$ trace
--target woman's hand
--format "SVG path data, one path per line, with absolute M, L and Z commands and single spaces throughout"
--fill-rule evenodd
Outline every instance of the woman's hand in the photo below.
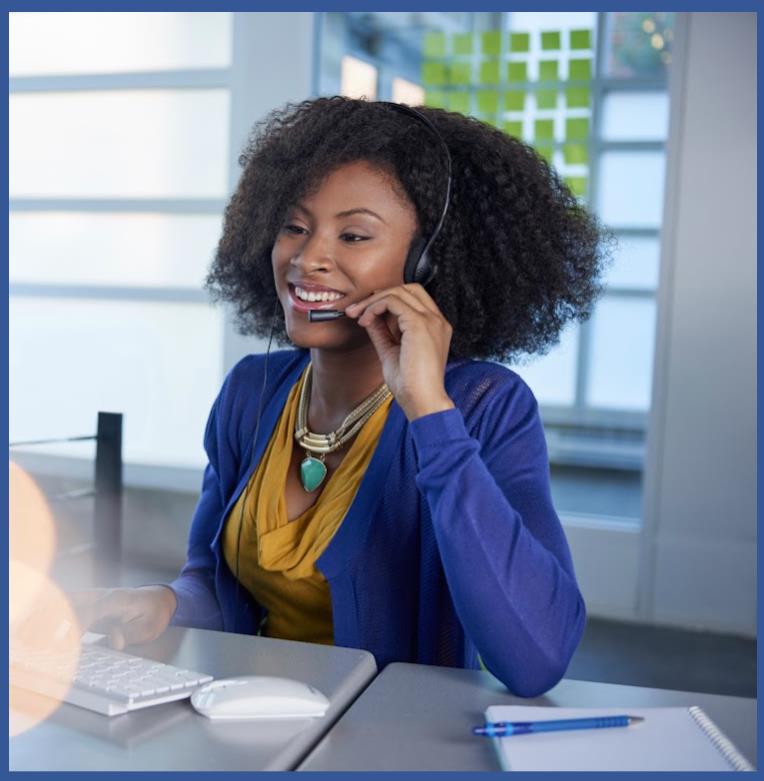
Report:
M 146 643 L 156 639 L 167 627 L 176 609 L 177 603 L 173 589 L 159 585 L 134 588 L 89 589 L 85 591 L 70 593 L 69 597 L 82 629 L 107 634 L 112 648 L 122 650 L 126 645 Z
M 454 404 L 445 391 L 444 380 L 450 342 L 453 330 L 434 301 L 421 285 L 414 283 L 380 290 L 345 309 L 347 317 L 358 318 L 358 323 L 366 329 L 381 361 L 386 384 L 410 421 L 427 414 L 453 408 Z

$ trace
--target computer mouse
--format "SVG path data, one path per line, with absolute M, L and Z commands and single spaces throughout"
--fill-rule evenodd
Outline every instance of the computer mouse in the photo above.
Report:
M 212 720 L 301 718 L 323 716 L 330 704 L 326 696 L 310 685 L 294 679 L 257 675 L 215 680 L 202 686 L 192 694 L 191 703 L 199 713 Z

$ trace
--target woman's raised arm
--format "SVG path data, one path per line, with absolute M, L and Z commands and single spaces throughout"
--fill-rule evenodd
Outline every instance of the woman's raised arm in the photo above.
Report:
M 514 373 L 495 386 L 494 396 L 475 425 L 479 439 L 469 435 L 462 412 L 457 408 L 419 417 L 410 424 L 419 464 L 416 483 L 428 502 L 445 573 L 458 616 L 487 668 L 518 696 L 537 696 L 555 685 L 563 675 L 582 634 L 586 616 L 584 603 L 576 582 L 568 545 L 551 499 L 546 445 L 535 399 L 526 384 Z

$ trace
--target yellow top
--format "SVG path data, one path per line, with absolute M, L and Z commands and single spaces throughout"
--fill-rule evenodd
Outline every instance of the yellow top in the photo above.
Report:
M 327 581 L 314 565 L 340 525 L 355 496 L 386 420 L 392 395 L 379 407 L 352 440 L 351 446 L 335 472 L 325 479 L 316 502 L 301 515 L 290 522 L 286 516 L 285 485 L 295 443 L 294 434 L 300 390 L 305 377 L 305 370 L 291 391 L 264 455 L 227 519 L 223 533 L 223 554 L 232 573 L 237 573 L 237 546 L 239 581 L 268 613 L 261 630 L 264 636 L 328 644 L 333 644 L 333 626 L 330 592 Z

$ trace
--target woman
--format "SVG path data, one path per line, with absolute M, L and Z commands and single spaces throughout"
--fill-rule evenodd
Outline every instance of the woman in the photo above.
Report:
M 535 398 L 519 376 L 498 362 L 549 349 L 568 320 L 589 316 L 604 258 L 604 232 L 532 148 L 475 119 L 433 108 L 418 108 L 445 141 L 451 161 L 450 203 L 447 155 L 425 122 L 385 104 L 335 97 L 311 100 L 274 112 L 256 128 L 240 161 L 245 170 L 225 214 L 225 228 L 207 282 L 216 297 L 236 303 L 242 332 L 274 337 L 293 348 L 244 358 L 228 373 L 204 432 L 209 463 L 191 528 L 186 566 L 172 585 L 100 591 L 79 607 L 87 624 L 108 628 L 115 646 L 152 640 L 172 623 L 369 649 L 380 666 L 395 660 L 477 668 L 481 662 L 515 694 L 535 697 L 561 679 L 584 629 L 585 612 L 564 534 L 551 500 L 546 447 Z M 427 285 L 403 282 L 408 253 L 435 233 L 446 202 L 448 212 L 429 251 L 438 271 Z M 344 318 L 311 323 L 310 308 L 344 311 Z

